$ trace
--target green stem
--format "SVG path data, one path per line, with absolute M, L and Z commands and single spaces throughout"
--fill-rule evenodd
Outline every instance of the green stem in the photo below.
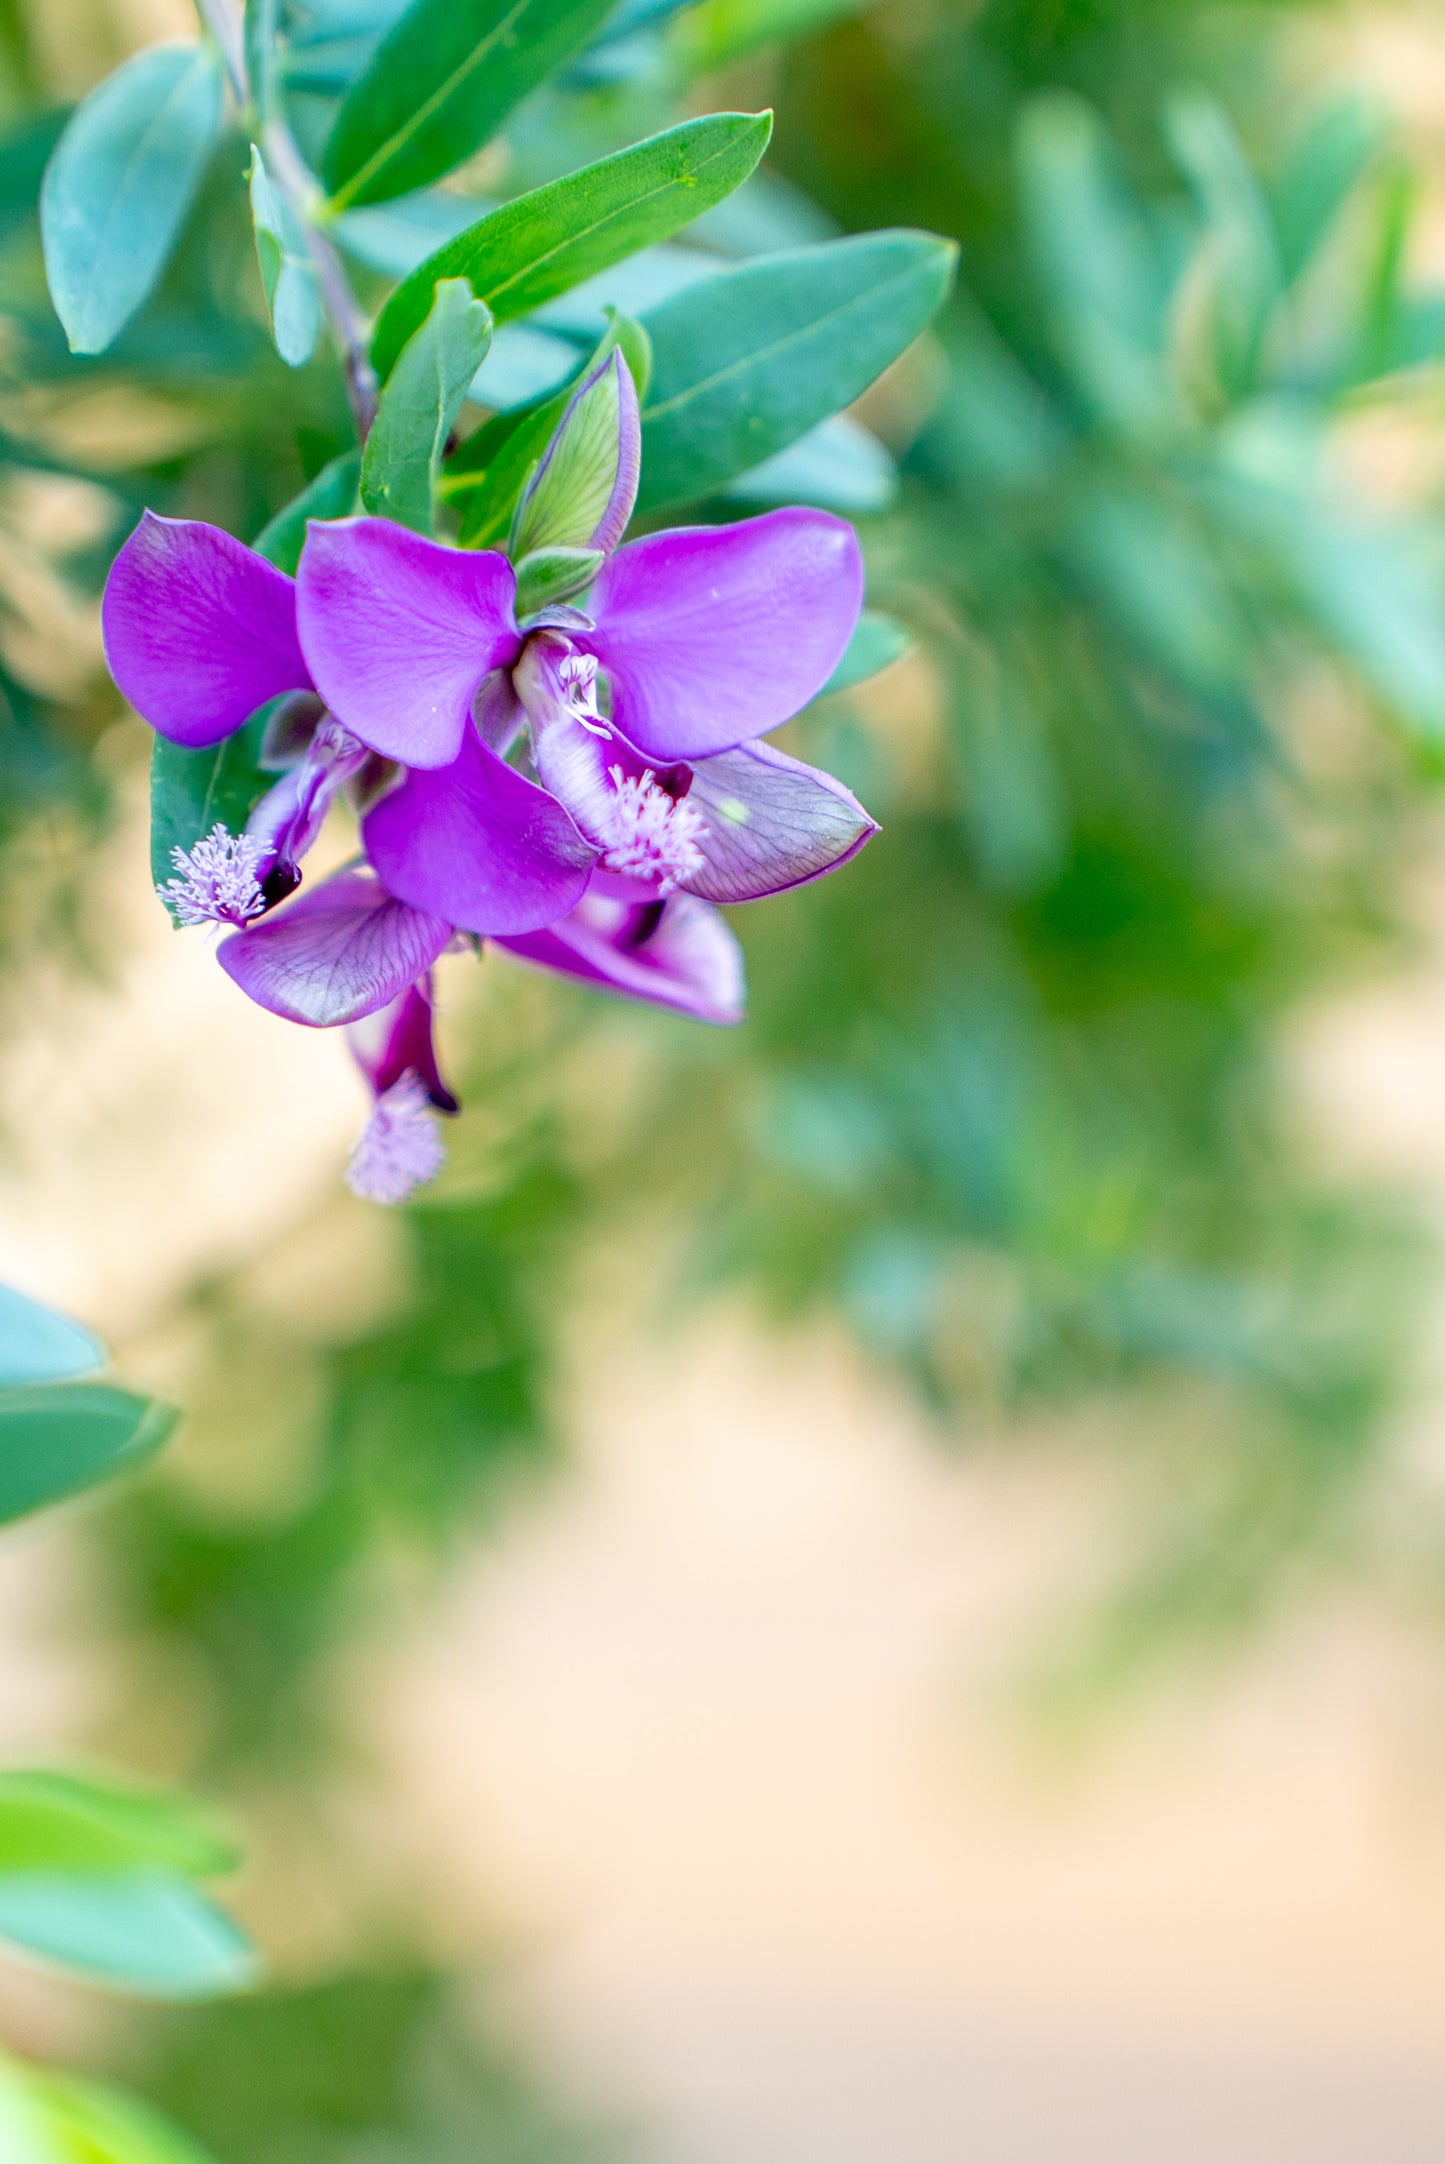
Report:
M 338 252 L 315 218 L 324 196 L 301 156 L 288 125 L 278 111 L 259 116 L 247 71 L 243 19 L 233 0 L 196 0 L 199 14 L 220 48 L 235 97 L 248 121 L 260 135 L 262 154 L 274 183 L 288 199 L 305 236 L 321 299 L 342 363 L 348 395 L 360 439 L 364 444 L 376 415 L 379 385 L 369 357 L 368 323 L 351 287 Z

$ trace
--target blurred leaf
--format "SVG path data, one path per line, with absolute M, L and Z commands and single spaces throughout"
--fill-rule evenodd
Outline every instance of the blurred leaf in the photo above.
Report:
M 41 223 L 51 295 L 73 351 L 90 354 L 102 352 L 149 295 L 176 241 L 217 138 L 223 106 L 220 54 L 210 45 L 163 45 L 141 52 L 107 79 L 76 109 L 48 165 L 41 194 Z
M 852 516 L 877 513 L 889 507 L 897 491 L 897 468 L 879 440 L 845 413 L 823 422 L 770 459 L 726 484 L 723 494 L 752 503 L 806 503 Z
M 105 1352 L 97 1340 L 75 1323 L 6 1286 L 0 1284 L 0 1390 L 18 1384 L 58 1381 L 91 1372 L 104 1364 Z
M 1385 132 L 1381 116 L 1355 95 L 1330 104 L 1318 113 L 1294 147 L 1269 188 L 1269 196 L 1282 273 L 1287 282 L 1292 282 L 1307 268 L 1382 147 Z
M 1079 98 L 1057 94 L 1033 101 L 1020 123 L 1018 145 L 1021 196 L 1042 294 L 1052 314 L 1057 345 L 1076 387 L 1097 412 L 1131 433 L 1156 429 L 1174 416 L 1175 401 L 1164 367 L 1167 289 L 1136 202 L 1129 195 L 1114 148 L 1096 114 Z
M 1256 385 L 1271 317 L 1283 287 L 1282 265 L 1268 205 L 1226 114 L 1203 93 L 1180 93 L 1170 100 L 1167 112 L 1168 134 L 1175 156 L 1192 185 L 1205 220 L 1205 254 L 1201 260 L 1215 376 L 1226 399 L 1237 400 Z
M 47 2072 L 29 2074 L 28 2086 L 41 2111 L 53 2140 L 59 2144 L 55 2164 L 211 2164 L 206 2154 L 177 2129 L 128 2096 L 81 2077 Z M 6 2150 L 6 2164 L 22 2164 Z
M 104 1385 L 76 1384 L 13 1390 L 0 1395 L 0 1523 L 9 1521 L 143 1463 L 163 1443 L 175 1420 L 169 1408 Z
M 806 36 L 841 18 L 859 12 L 870 0 L 704 0 L 686 12 L 672 41 L 673 49 L 690 72 L 701 73 L 716 69 L 761 46 Z
M 208 1809 L 182 1794 L 47 1771 L 14 1770 L 0 1773 L 0 1874 L 16 1871 L 115 1873 L 148 1864 L 167 1867 L 188 1876 L 212 1876 L 232 1871 L 240 1860 L 237 1846 Z
M 88 1980 L 147 1995 L 178 1998 L 209 1997 L 244 1989 L 257 1974 L 254 1953 L 240 1928 L 186 1879 L 154 1867 L 122 1874 L 0 1873 L 0 1938 L 47 1962 L 82 1973 Z
M 905 627 L 883 612 L 866 608 L 862 613 L 846 651 L 824 689 L 824 695 L 840 692 L 874 676 L 902 657 L 910 648 L 913 640 Z
M 851 403 L 925 328 L 947 293 L 957 254 L 953 245 L 918 232 L 867 234 L 742 265 L 679 294 L 643 319 L 653 346 L 653 376 L 643 414 L 643 462 L 639 509 L 650 509 L 704 495 L 784 448 L 822 420 Z
M 428 534 L 432 530 L 434 493 L 449 435 L 491 339 L 491 317 L 484 303 L 473 299 L 465 279 L 448 279 L 438 285 L 430 315 L 405 346 L 382 393 L 378 413 L 367 440 L 361 463 L 360 494 L 366 509 Z
M 607 14 L 612 0 L 413 0 L 344 100 L 323 150 L 322 173 L 336 209 L 379 201 L 422 186 L 452 169 L 487 141 L 510 111 L 585 43 Z
M 304 231 L 288 200 L 270 181 L 259 149 L 253 144 L 250 180 L 250 199 L 259 265 L 277 351 L 289 367 L 300 367 L 314 352 L 322 322 L 321 298 Z
M 448 241 L 475 224 L 480 206 L 476 199 L 439 188 L 422 190 L 389 203 L 343 212 L 332 221 L 330 234 L 350 256 L 391 279 L 406 278 Z
M 329 461 L 296 498 L 271 519 L 252 544 L 257 552 L 291 576 L 295 575 L 304 543 L 307 521 L 335 519 L 351 515 L 357 508 L 361 453 L 350 450 Z
M 377 325 L 371 354 L 383 378 L 430 307 L 433 286 L 443 278 L 464 276 L 498 323 L 520 316 L 635 252 L 672 234 L 737 187 L 752 172 L 768 143 L 772 116 L 723 113 L 688 122 L 502 206 L 435 252 L 390 298 Z

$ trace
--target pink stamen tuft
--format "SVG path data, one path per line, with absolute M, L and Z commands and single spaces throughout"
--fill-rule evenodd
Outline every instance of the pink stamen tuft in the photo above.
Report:
M 405 1201 L 416 1188 L 433 1180 L 442 1168 L 446 1155 L 426 1090 L 414 1070 L 409 1070 L 378 1098 L 354 1148 L 346 1173 L 347 1184 L 358 1198 L 385 1206 Z
M 177 875 L 166 882 L 158 891 L 183 925 L 190 926 L 211 922 L 242 928 L 264 912 L 267 905 L 258 880 L 259 866 L 268 853 L 265 841 L 248 835 L 234 836 L 219 822 L 189 851 L 177 846 L 170 855 Z
M 659 786 L 650 768 L 639 777 L 627 777 L 619 766 L 608 770 L 614 789 L 613 834 L 603 862 L 611 872 L 659 882 L 659 893 L 665 897 L 702 869 L 705 859 L 700 843 L 708 831 L 698 811 L 686 798 L 675 799 Z

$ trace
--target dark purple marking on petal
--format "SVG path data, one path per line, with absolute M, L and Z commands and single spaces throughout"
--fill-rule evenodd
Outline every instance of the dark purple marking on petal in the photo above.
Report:
M 290 906 L 222 942 L 217 953 L 222 967 L 252 1000 L 283 1018 L 313 1027 L 330 1027 L 354 1021 L 397 999 L 431 965 L 451 937 L 452 925 L 392 897 L 366 872 L 349 868 L 305 892 Z
M 412 768 L 442 768 L 456 759 L 478 689 L 491 670 L 511 665 L 521 648 L 514 614 L 515 580 L 510 563 L 497 553 L 448 548 L 384 519 L 357 518 L 310 525 L 298 575 L 298 623 L 302 643 L 319 689 L 336 717 L 364 744 Z
M 727 923 L 714 908 L 688 894 L 675 894 L 663 903 L 652 901 L 637 905 L 590 891 L 575 911 L 549 928 L 523 937 L 507 937 L 496 942 L 519 959 L 623 995 L 648 1001 L 715 1025 L 732 1027 L 744 1018 L 745 984 L 741 951 Z
M 530 932 L 566 914 L 582 895 L 597 852 L 582 838 L 567 811 L 550 795 L 502 761 L 469 728 L 458 758 L 447 768 L 411 772 L 367 814 L 362 831 L 367 854 L 390 891 L 468 931 L 486 935 Z
M 382 1096 L 409 1072 L 417 1076 L 433 1109 L 450 1116 L 460 1112 L 460 1102 L 441 1077 L 434 1041 L 434 1006 L 430 971 L 397 998 L 348 1029 L 348 1046 L 377 1098 Z
M 821 691 L 848 645 L 863 602 L 863 565 L 856 537 L 848 524 L 818 510 L 784 509 L 728 527 L 675 529 L 629 543 L 602 567 L 588 603 L 598 628 L 575 638 L 579 647 L 594 654 L 608 675 L 617 725 L 650 760 L 689 761 L 733 748 L 781 725 Z
M 736 903 L 757 899 L 817 879 L 847 863 L 878 831 L 878 825 L 840 781 L 763 743 L 752 743 L 696 763 L 688 800 L 701 815 L 707 831 L 699 842 L 706 862 L 702 871 L 683 881 L 688 891 L 714 903 Z
M 235 732 L 258 708 L 282 693 L 311 689 L 311 679 L 296 634 L 296 587 L 291 579 L 227 533 L 202 522 L 166 519 L 147 511 L 114 561 L 101 608 L 107 666 L 124 697 L 162 735 L 191 749 L 214 745 Z

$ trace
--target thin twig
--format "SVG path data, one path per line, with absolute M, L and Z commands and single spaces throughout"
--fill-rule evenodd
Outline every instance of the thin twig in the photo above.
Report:
M 272 179 L 291 204 L 306 241 L 322 304 L 341 358 L 348 396 L 361 441 L 364 445 L 377 411 L 378 384 L 369 356 L 368 322 L 355 296 L 335 246 L 317 224 L 316 213 L 324 199 L 283 117 L 273 110 L 259 128 L 262 152 Z M 259 119 L 247 71 L 242 17 L 233 0 L 196 0 L 198 11 L 220 47 L 235 97 L 250 126 Z

